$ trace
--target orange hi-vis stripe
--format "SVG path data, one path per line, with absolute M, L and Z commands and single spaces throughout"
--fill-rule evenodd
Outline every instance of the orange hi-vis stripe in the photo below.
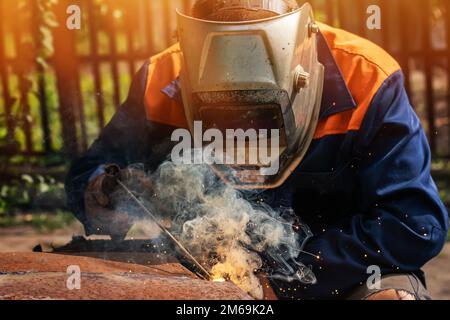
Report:
M 152 121 L 173 126 L 179 128 L 188 128 L 183 107 L 179 103 L 162 92 L 163 89 L 179 76 L 181 69 L 182 59 L 179 44 L 177 43 L 163 52 L 151 58 L 148 70 L 146 89 L 144 100 L 146 110 L 147 118 Z
M 366 113 L 374 97 L 382 85 L 391 75 L 400 70 L 400 66 L 391 56 L 378 46 L 371 42 L 348 32 L 319 23 L 320 29 L 326 40 L 341 71 L 347 85 L 357 105 L 355 109 L 345 111 L 331 116 L 321 120 L 318 125 L 314 138 L 317 139 L 330 135 L 344 134 L 349 131 L 356 131 L 360 128 Z
M 345 81 L 357 105 L 356 108 L 334 114 L 321 120 L 318 125 L 314 138 L 318 139 L 331 135 L 345 134 L 349 131 L 356 131 L 360 128 L 366 113 L 374 97 L 382 85 L 391 75 L 400 70 L 400 66 L 391 56 L 378 46 L 371 42 L 348 32 L 319 23 L 320 28 L 342 73 Z M 146 91 L 144 98 L 148 120 L 157 122 L 180 128 L 188 128 L 182 105 L 162 92 L 162 90 L 180 75 L 182 56 L 178 43 L 163 52 L 151 58 L 148 73 Z

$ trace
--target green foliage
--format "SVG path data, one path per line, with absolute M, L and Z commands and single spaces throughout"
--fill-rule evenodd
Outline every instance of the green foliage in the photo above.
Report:
M 52 8 L 59 0 L 35 0 L 35 7 L 31 6 L 29 1 L 20 0 L 18 4 L 21 19 L 32 21 L 32 27 L 31 34 L 22 35 L 15 50 L 17 54 L 16 60 L 12 66 L 15 76 L 11 78 L 12 86 L 18 88 L 17 92 L 12 92 L 12 96 L 10 101 L 5 101 L 9 106 L 12 111 L 9 117 L 14 123 L 15 132 L 7 132 L 3 129 L 0 133 L 0 139 L 5 140 L 0 142 L 0 146 L 17 149 L 24 145 L 24 133 L 22 129 L 28 125 L 32 127 L 40 120 L 38 114 L 33 110 L 39 110 L 36 108 L 31 108 L 31 104 L 38 104 L 39 93 L 36 82 L 36 77 L 44 77 L 46 72 L 49 68 L 47 61 L 53 54 L 53 38 L 51 29 L 57 27 L 57 23 Z M 37 135 L 33 135 L 34 140 L 38 139 L 43 140 Z
M 43 233 L 49 232 L 67 227 L 71 225 L 76 221 L 73 215 L 67 212 L 61 211 L 57 211 L 56 214 L 38 213 L 40 214 L 29 214 L 17 216 L 4 216 L 0 215 L 0 228 L 23 226 L 30 226 L 39 231 Z
M 43 70 L 48 69 L 47 60 L 51 55 L 52 57 L 54 51 L 53 42 L 53 38 L 52 34 L 51 29 L 58 27 L 57 20 L 52 10 L 53 6 L 57 3 L 57 0 L 37 0 L 37 7 L 39 13 L 37 17 L 38 21 L 38 33 L 37 40 L 35 46 L 39 49 L 36 58 L 36 62 L 41 66 Z
M 42 232 L 47 232 L 56 230 L 64 228 L 71 225 L 76 221 L 73 215 L 67 212 L 59 211 L 55 215 L 45 214 L 36 214 L 32 215 L 31 221 L 29 223 L 32 227 Z
M 434 158 L 432 164 L 432 169 L 435 170 L 446 170 L 450 171 L 450 161 L 448 160 L 436 158 Z
M 25 226 L 30 226 L 42 232 L 47 232 L 66 227 L 72 224 L 75 220 L 72 214 L 59 210 L 54 214 L 38 213 L 40 214 L 32 213 L 23 214 L 24 210 L 35 209 L 35 205 L 36 199 L 43 199 L 52 198 L 59 199 L 64 192 L 64 187 L 62 183 L 58 182 L 53 178 L 40 175 L 36 175 L 22 174 L 19 179 L 12 180 L 7 184 L 3 184 L 0 188 L 0 227 Z
M 432 169 L 434 178 L 438 187 L 440 196 L 443 202 L 449 207 L 450 205 L 450 181 L 448 178 L 450 175 L 450 161 L 441 159 L 434 159 L 432 165 Z
M 64 186 L 63 184 L 50 177 L 44 177 L 40 175 L 32 176 L 24 173 L 19 180 L 12 180 L 7 184 L 0 185 L 0 217 L 11 216 L 18 208 L 28 208 L 33 207 L 34 202 L 37 198 L 41 198 L 47 196 L 59 196 L 63 194 Z
M 13 183 L 10 185 L 3 185 L 0 190 L 0 216 L 5 215 L 11 212 L 15 208 L 28 204 L 30 200 L 28 190 L 21 188 L 18 183 Z

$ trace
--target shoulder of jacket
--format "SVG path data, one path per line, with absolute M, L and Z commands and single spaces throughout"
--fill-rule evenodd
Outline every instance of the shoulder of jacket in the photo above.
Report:
M 360 58 L 365 65 L 384 74 L 387 78 L 396 72 L 401 69 L 400 65 L 392 56 L 379 46 L 371 41 L 341 29 L 335 28 L 319 22 L 320 29 L 336 59 L 338 64 L 342 64 L 346 62 L 342 59 L 354 60 Z
M 162 61 L 169 57 L 171 57 L 173 56 L 181 53 L 181 51 L 179 43 L 177 43 L 175 44 L 163 51 L 151 57 L 148 62 L 151 64 L 157 64 L 157 63 Z

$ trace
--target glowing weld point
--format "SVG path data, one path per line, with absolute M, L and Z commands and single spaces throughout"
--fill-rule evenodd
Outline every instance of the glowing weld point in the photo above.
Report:
M 218 278 L 211 280 L 214 282 L 221 283 L 226 282 L 225 278 Z

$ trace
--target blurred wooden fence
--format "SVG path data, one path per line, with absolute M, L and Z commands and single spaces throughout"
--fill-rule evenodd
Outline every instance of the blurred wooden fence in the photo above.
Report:
M 60 153 L 74 158 L 87 148 L 124 99 L 132 77 L 143 61 L 176 41 L 175 8 L 189 8 L 192 0 L 57 0 L 57 4 L 52 7 L 54 18 L 42 9 L 42 4 L 50 0 L 0 0 L 0 155 L 15 155 L 38 156 Z M 317 0 L 312 2 L 319 20 L 337 26 L 366 37 L 378 43 L 399 60 L 406 75 L 406 85 L 412 101 L 426 128 L 434 154 L 443 157 L 450 157 L 450 0 Z M 82 25 L 80 31 L 71 31 L 66 28 L 67 8 L 70 4 L 80 5 L 82 12 Z M 368 30 L 366 26 L 368 5 L 378 4 L 382 10 L 382 30 Z

